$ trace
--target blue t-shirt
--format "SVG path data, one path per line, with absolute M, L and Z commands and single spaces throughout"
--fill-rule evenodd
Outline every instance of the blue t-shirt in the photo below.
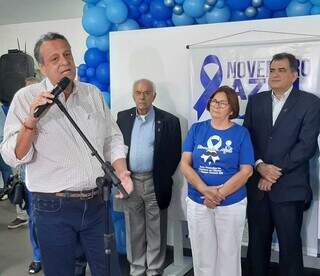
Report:
M 183 152 L 192 152 L 192 166 L 195 171 L 208 186 L 218 186 L 222 185 L 230 178 L 239 171 L 241 165 L 254 165 L 254 158 L 253 149 L 249 133 L 247 129 L 237 124 L 233 124 L 230 128 L 223 130 L 214 129 L 211 125 L 211 119 L 193 124 L 186 137 L 183 148 Z M 239 190 L 228 196 L 225 200 L 221 202 L 220 206 L 230 205 L 240 201 L 246 197 L 246 189 L 243 185 Z M 188 182 L 188 196 L 194 201 L 198 203 L 203 204 L 204 199 L 202 194 Z

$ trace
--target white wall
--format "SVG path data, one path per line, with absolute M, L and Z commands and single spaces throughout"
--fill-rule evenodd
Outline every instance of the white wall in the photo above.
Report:
M 118 111 L 134 106 L 131 94 L 131 87 L 134 80 L 141 78 L 149 78 L 155 82 L 157 89 L 157 97 L 155 101 L 155 105 L 177 115 L 181 121 L 183 136 L 187 130 L 187 118 L 189 118 L 191 94 L 189 59 L 189 50 L 186 49 L 186 45 L 196 43 L 250 30 L 257 30 L 319 35 L 320 16 L 295 17 L 252 21 L 232 22 L 216 24 L 157 29 L 153 29 L 110 33 L 111 91 L 112 95 L 111 102 L 112 111 L 115 116 Z M 185 218 L 184 209 L 185 186 L 181 175 L 177 172 L 173 198 L 169 210 L 169 217 L 175 217 L 181 219 Z M 311 250 L 312 255 L 316 254 L 317 244 L 317 207 L 315 212 L 306 213 L 305 223 L 309 225 L 304 227 L 303 232 L 305 246 Z M 287 35 L 260 33 L 251 32 L 244 36 L 234 36 L 228 39 L 222 39 L 221 43 L 260 41 L 301 37 L 296 35 Z M 319 204 L 316 200 L 313 204 Z
M 21 50 L 24 50 L 24 46 L 26 41 L 27 49 L 27 53 L 33 56 L 33 48 L 36 42 L 42 34 L 49 32 L 57 32 L 63 34 L 69 41 L 72 48 L 73 54 L 75 61 L 76 65 L 83 63 L 83 58 L 86 48 L 86 44 L 85 44 L 87 35 L 83 29 L 81 22 L 81 18 L 75 18 L 73 19 L 58 20 L 50 21 L 46 21 L 26 23 L 5 25 L 0 25 L 0 55 L 6 54 L 9 49 L 17 49 L 17 38 L 19 39 L 20 43 Z

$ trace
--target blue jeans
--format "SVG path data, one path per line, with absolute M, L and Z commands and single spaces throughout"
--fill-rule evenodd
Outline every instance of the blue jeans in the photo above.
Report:
M 106 215 L 104 202 L 100 196 L 96 196 L 92 199 L 84 200 L 77 198 L 61 198 L 50 194 L 38 193 L 32 193 L 32 202 L 33 218 L 36 226 L 36 230 L 41 250 L 43 267 L 46 276 L 70 276 L 75 274 L 75 268 L 76 250 L 80 243 L 87 259 L 93 276 L 106 276 L 106 266 L 104 248 L 105 219 Z
M 8 181 L 10 177 L 11 174 L 12 176 L 12 171 L 11 167 L 6 164 L 3 160 L 1 154 L 0 157 L 0 168 L 2 175 L 4 186 L 5 188 L 8 183 Z
M 41 256 L 40 249 L 37 236 L 36 233 L 35 225 L 32 218 L 32 203 L 31 205 L 32 199 L 32 193 L 28 191 L 28 197 L 29 203 L 27 211 L 29 218 L 29 224 L 28 222 L 29 227 L 29 231 L 30 241 L 32 246 L 33 260 L 35 262 L 41 262 Z

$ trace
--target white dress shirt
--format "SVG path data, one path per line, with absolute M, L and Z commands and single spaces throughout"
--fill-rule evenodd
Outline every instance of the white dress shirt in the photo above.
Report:
M 292 85 L 280 98 L 272 91 L 272 117 L 273 125 L 274 125 L 285 103 L 290 94 L 291 91 L 293 87 Z M 257 167 L 260 163 L 264 163 L 262 159 L 258 159 L 255 163 L 255 167 Z
M 65 190 L 72 190 L 77 191 L 91 189 L 96 187 L 95 178 L 103 175 L 100 163 L 92 156 L 88 147 L 56 104 L 52 105 L 48 111 L 40 119 L 37 125 L 38 131 L 38 136 L 26 156 L 22 160 L 16 159 L 15 150 L 17 137 L 23 123 L 29 114 L 31 103 L 35 97 L 44 91 L 52 91 L 53 85 L 46 79 L 39 83 L 22 88 L 16 94 L 11 104 L 7 117 L 4 130 L 4 139 L 1 145 L 1 153 L 5 162 L 14 167 L 20 164 L 26 164 L 26 183 L 29 191 L 50 193 Z M 105 104 L 99 89 L 92 85 L 74 81 L 73 91 L 65 102 L 64 92 L 59 95 L 59 99 L 64 105 L 74 120 L 101 156 L 112 163 L 118 159 L 126 157 L 127 148 L 124 144 L 121 132 L 111 115 L 109 108 Z
M 292 85 L 281 97 L 277 96 L 272 90 L 272 114 L 273 124 L 274 126 L 275 122 L 277 119 L 292 89 Z

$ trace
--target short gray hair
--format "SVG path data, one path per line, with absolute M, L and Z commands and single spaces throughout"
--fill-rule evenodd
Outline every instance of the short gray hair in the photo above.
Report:
M 151 80 L 147 79 L 138 79 L 140 80 L 136 80 L 133 84 L 132 89 L 133 92 L 135 92 L 134 90 L 136 85 L 137 85 L 141 82 L 145 82 L 149 83 L 150 87 L 151 86 L 153 94 L 154 96 L 156 93 L 155 86 L 153 82 Z
M 43 43 L 47 41 L 59 40 L 58 39 L 65 41 L 70 47 L 70 45 L 67 39 L 62 35 L 58 33 L 50 32 L 48 32 L 40 37 L 40 38 L 36 43 L 34 49 L 34 56 L 38 64 L 43 64 L 43 58 L 40 53 L 40 48 Z

